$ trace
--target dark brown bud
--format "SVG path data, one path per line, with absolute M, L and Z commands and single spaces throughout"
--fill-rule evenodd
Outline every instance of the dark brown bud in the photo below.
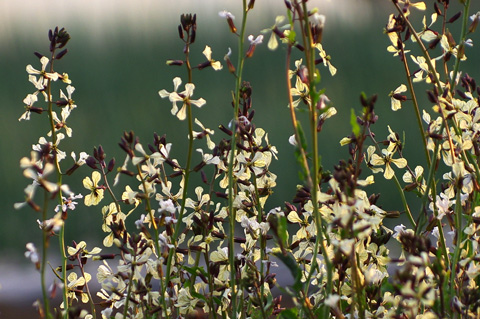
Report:
M 475 32 L 476 29 L 478 25 L 480 18 L 480 16 L 479 15 L 475 15 L 474 19 L 473 20 L 468 29 L 469 33 L 471 33 Z
M 442 16 L 442 12 L 438 6 L 437 3 L 434 3 L 434 9 L 436 13 L 440 16 Z
M 231 17 L 227 17 L 227 22 L 229 26 L 230 30 L 232 33 L 236 33 L 237 29 L 234 23 L 232 18 Z

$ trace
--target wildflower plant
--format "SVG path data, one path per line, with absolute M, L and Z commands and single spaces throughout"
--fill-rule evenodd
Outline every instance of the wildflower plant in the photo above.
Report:
M 207 43 L 198 61 L 190 54 L 196 42 L 197 22 L 195 13 L 181 15 L 178 35 L 184 46 L 178 58 L 166 61 L 168 66 L 181 68 L 186 75 L 173 77 L 173 89 L 159 88 L 159 113 L 170 113 L 178 121 L 187 121 L 187 158 L 174 159 L 167 136 L 154 133 L 151 143 L 143 144 L 134 132 L 125 132 L 118 143 L 125 157 L 120 167 L 101 145 L 89 153 L 69 151 L 74 164 L 68 165 L 61 141 L 72 136 L 74 129 L 67 123 L 73 111 L 81 111 L 72 98 L 75 90 L 67 73 L 57 72 L 57 61 L 65 57 L 70 36 L 64 28 L 49 30 L 49 55 L 37 53 L 38 65 L 25 68 L 33 89 L 24 99 L 25 111 L 18 120 L 23 121 L 46 117 L 45 134 L 19 164 L 30 181 L 17 208 L 28 206 L 40 213 L 41 249 L 28 242 L 25 254 L 40 272 L 43 301 L 36 303 L 40 318 L 408 318 L 479 317 L 479 248 L 480 192 L 479 89 L 475 80 L 462 70 L 480 15 L 469 13 L 470 0 L 462 0 L 463 11 L 451 15 L 448 0 L 437 0 L 429 7 L 423 2 L 392 0 L 393 12 L 386 22 L 385 33 L 391 42 L 387 50 L 405 69 L 405 83 L 393 83 L 389 96 L 393 112 L 411 108 L 416 119 L 425 159 L 423 164 L 411 163 L 405 157 L 405 141 L 391 123 L 384 141 L 374 134 L 376 96 L 360 95 L 359 108 L 351 110 L 351 132 L 339 142 L 348 152 L 330 171 L 321 164 L 318 136 L 337 111 L 321 84 L 321 76 L 336 76 L 335 58 L 327 54 L 331 44 L 322 42 L 326 19 L 317 8 L 307 8 L 307 0 L 285 0 L 286 17 L 276 17 L 274 24 L 256 35 L 246 33 L 247 19 L 256 2 L 244 0 L 239 20 L 227 10 L 219 13 L 231 34 L 239 40 L 236 51 L 226 47 L 223 62 Z M 294 147 L 301 181 L 283 207 L 272 207 L 268 200 L 274 191 L 278 175 L 269 168 L 279 155 L 267 132 L 257 124 L 253 102 L 254 88 L 243 76 L 244 65 L 255 58 L 256 47 L 263 45 L 264 34 L 268 34 L 267 48 L 285 47 L 287 98 L 285 112 L 290 114 L 293 132 L 289 141 Z M 218 108 L 214 101 L 206 101 L 195 88 L 195 72 L 226 72 L 232 75 L 231 120 L 213 129 L 203 126 L 204 108 Z M 91 247 L 84 241 L 65 244 L 67 216 L 80 204 L 98 214 L 98 229 L 104 232 L 103 248 Z M 381 195 L 368 192 L 376 177 L 384 178 L 394 186 L 403 205 L 395 211 L 382 210 Z M 56 277 L 52 285 L 46 281 L 50 241 L 58 238 L 61 265 L 50 267 Z M 281 288 L 276 282 L 278 264 L 283 264 L 293 277 L 290 285 Z M 81 165 L 90 168 L 81 185 L 64 185 L 63 177 L 82 172 Z M 423 81 L 429 88 L 426 94 L 432 106 L 419 105 L 417 86 Z M 385 219 L 405 214 L 409 224 L 386 228 Z M 434 13 L 417 28 L 409 18 L 427 10 Z M 420 208 L 407 201 L 406 192 L 413 192 L 420 200 Z M 399 257 L 390 251 L 389 241 L 397 241 L 402 248 Z M 64 302 L 53 307 L 51 299 L 59 288 Z M 460 34 L 457 40 L 446 26 L 460 23 Z M 97 262 L 97 274 L 87 273 L 86 264 Z M 191 174 L 199 174 L 201 183 L 195 186 Z M 298 112 L 309 114 L 304 122 L 298 119 Z M 118 190 L 120 177 L 127 185 Z M 95 278 L 101 289 L 93 291 Z

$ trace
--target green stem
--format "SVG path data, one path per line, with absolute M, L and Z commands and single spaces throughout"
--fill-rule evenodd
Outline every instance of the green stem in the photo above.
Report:
M 420 115 L 420 110 L 411 78 L 411 74 L 408 65 L 403 46 L 401 46 L 401 52 L 402 50 L 404 68 L 405 68 L 406 77 L 413 104 L 416 117 L 417 123 L 420 133 L 422 137 L 422 141 L 424 148 L 425 155 L 427 162 L 429 168 L 431 164 L 431 161 L 428 150 L 427 145 L 427 141 L 423 127 L 422 122 L 421 113 Z
M 193 121 L 192 110 L 190 101 L 185 101 L 187 109 L 188 133 L 188 139 L 189 137 L 187 160 L 184 173 L 184 183 L 182 193 L 182 197 L 181 206 L 171 243 L 176 246 L 176 242 L 180 234 L 183 216 L 185 211 L 185 206 L 187 198 L 191 167 L 191 163 L 193 151 L 193 143 L 194 139 L 193 130 Z M 164 299 L 165 292 L 170 280 L 170 275 L 172 264 L 172 260 L 175 253 L 175 247 L 174 247 L 169 250 L 169 254 L 167 260 L 167 265 L 165 286 L 162 290 L 163 294 L 161 298 Z M 187 72 L 188 74 L 188 83 L 192 83 L 192 70 L 189 58 L 191 36 L 189 32 L 188 34 L 185 51 Z M 167 311 L 165 307 L 165 312 Z
M 306 150 L 303 147 L 302 142 L 298 128 L 298 122 L 296 117 L 295 108 L 293 104 L 293 99 L 291 93 L 291 80 L 289 76 L 290 68 L 291 56 L 292 44 L 289 44 L 287 49 L 286 66 L 286 76 L 287 88 L 289 104 L 290 115 L 297 145 L 297 147 L 300 153 L 302 162 L 300 163 L 303 167 L 306 176 L 308 180 L 307 181 L 308 185 L 312 185 L 311 177 L 308 173 L 310 170 L 306 154 Z M 293 23 L 291 27 L 293 30 Z
M 307 65 L 309 81 L 309 92 L 311 101 L 310 110 L 310 127 L 312 143 L 312 148 L 313 168 L 310 174 L 312 183 L 311 188 L 311 195 L 313 207 L 313 214 L 317 231 L 314 249 L 312 255 L 312 263 L 310 271 L 307 278 L 304 295 L 308 297 L 309 282 L 315 271 L 318 267 L 317 262 L 317 255 L 320 247 L 327 270 L 327 281 L 325 297 L 331 294 L 332 290 L 332 278 L 333 274 L 332 267 L 332 263 L 329 259 L 324 244 L 324 239 L 329 236 L 324 232 L 323 220 L 320 215 L 318 202 L 319 182 L 319 177 L 318 175 L 320 166 L 319 163 L 317 126 L 318 115 L 316 105 L 319 97 L 315 88 L 315 79 L 316 71 L 314 58 L 315 54 L 315 48 L 312 39 L 311 31 L 309 26 L 308 13 L 306 1 L 302 1 L 302 6 L 303 15 L 300 20 L 300 24 L 302 32 L 302 36 L 305 46 L 305 53 Z M 328 307 L 324 307 L 322 318 L 328 318 L 329 314 Z
M 266 319 L 267 318 L 265 313 L 263 300 L 264 294 L 264 282 L 265 278 L 264 271 L 264 260 L 266 260 L 265 256 L 266 244 L 266 239 L 260 228 L 259 238 L 260 236 L 260 285 L 261 283 L 260 289 L 260 293 L 259 297 L 260 303 L 260 309 L 262 313 L 262 317 Z M 263 212 L 263 208 L 260 201 L 260 197 L 257 184 L 257 178 L 255 174 L 252 169 L 253 177 L 253 181 L 258 214 L 257 221 L 260 225 L 263 221 L 264 216 Z
M 231 318 L 237 318 L 237 296 L 235 258 L 235 247 L 234 238 L 235 230 L 236 212 L 233 206 L 234 200 L 234 178 L 233 173 L 236 149 L 238 113 L 239 107 L 242 76 L 245 58 L 244 49 L 244 41 L 248 11 L 246 0 L 243 0 L 243 9 L 242 24 L 239 39 L 238 51 L 237 70 L 237 75 L 235 85 L 233 122 L 233 132 L 230 144 L 230 150 L 228 164 L 228 183 L 229 227 L 229 251 L 228 255 L 230 267 L 230 278 L 231 300 L 232 305 L 231 314 Z
M 452 261 L 452 265 L 450 274 L 450 278 L 449 297 L 451 301 L 455 295 L 456 277 L 457 274 L 456 271 L 457 264 L 460 257 L 461 246 L 463 239 L 462 217 L 461 194 L 461 187 L 457 187 L 456 192 L 455 215 L 455 236 L 456 234 L 455 243 L 455 247 Z
M 53 105 L 51 91 L 51 79 L 48 79 L 47 85 L 48 107 L 48 113 L 52 139 L 54 162 L 56 170 L 57 175 L 58 195 L 58 201 L 61 207 L 63 206 L 62 189 L 61 191 L 62 179 L 62 175 L 57 154 L 58 153 L 57 144 L 58 140 L 55 124 L 53 117 Z M 59 235 L 60 252 L 62 260 L 62 273 L 63 289 L 64 315 L 64 319 L 68 319 L 68 309 L 69 305 L 68 300 L 67 268 L 67 259 L 65 245 L 65 223 L 63 223 L 60 230 Z M 54 74 L 54 50 L 52 53 L 50 67 L 50 72 Z
M 467 27 L 469 16 L 470 0 L 466 0 L 464 6 L 464 8 L 461 32 L 460 39 L 460 45 L 463 49 L 465 48 L 465 44 Z M 450 88 L 450 92 L 452 93 L 455 87 L 455 81 L 458 73 L 460 61 L 461 61 L 460 56 L 459 58 L 457 53 L 457 56 L 454 67 L 452 79 L 453 83 Z
M 127 294 L 125 298 L 124 309 L 123 314 L 123 318 L 128 318 L 127 313 L 128 315 L 128 309 L 129 301 L 131 294 L 133 282 L 134 272 L 135 274 L 136 252 L 136 247 L 132 247 L 131 273 L 129 277 L 129 281 L 127 289 Z M 162 295 L 162 299 L 165 299 L 163 297 Z
M 48 247 L 49 245 L 48 240 L 49 242 L 49 237 L 46 231 L 42 229 L 42 260 L 40 272 L 41 272 L 41 281 L 43 301 L 45 314 L 47 319 L 53 318 L 50 309 L 50 304 L 47 292 L 47 287 L 45 277 L 47 262 Z M 49 198 L 49 194 L 47 190 L 45 190 L 44 195 L 44 206 L 42 212 L 42 219 L 44 222 L 47 218 L 47 214 Z
M 394 180 L 398 190 L 404 207 L 408 218 L 413 228 L 416 228 L 416 223 L 414 219 L 408 204 L 402 187 L 398 179 L 394 173 L 393 178 Z
M 85 281 L 85 286 L 86 290 L 89 300 L 90 307 L 91 313 L 94 319 L 96 318 L 96 314 L 95 305 L 92 296 L 90 292 L 89 286 L 86 279 L 85 274 L 84 267 L 81 260 L 80 254 L 77 254 L 77 258 L 78 264 L 80 268 L 82 275 Z

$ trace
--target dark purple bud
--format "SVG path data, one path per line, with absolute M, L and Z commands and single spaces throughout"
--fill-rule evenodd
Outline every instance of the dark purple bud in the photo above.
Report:
M 38 59 L 40 59 L 44 56 L 40 53 L 35 51 L 34 54 Z
M 459 90 L 456 90 L 456 92 L 460 97 L 464 99 L 468 99 L 468 98 L 465 93 Z
M 201 177 L 202 181 L 204 184 L 208 184 L 208 180 L 206 175 L 204 171 L 202 169 L 201 173 Z
M 182 66 L 184 63 L 184 61 L 180 60 L 167 60 L 166 64 L 168 65 L 175 66 Z
M 441 39 L 442 38 L 438 37 L 432 41 L 429 45 L 430 50 L 431 49 L 433 49 L 437 46 Z
M 284 2 L 288 10 L 292 11 L 292 5 L 290 1 L 291 0 L 284 0 Z
M 193 171 L 197 172 L 201 170 L 206 164 L 206 163 L 202 161 L 203 162 L 201 162 L 196 166 L 193 168 Z M 203 171 L 202 172 L 203 174 Z
M 302 45 L 298 44 L 295 44 L 295 47 L 301 51 L 303 52 L 305 49 Z
M 244 238 L 238 237 L 234 237 L 234 242 L 243 244 L 246 243 L 246 239 Z
M 409 28 L 407 28 L 404 39 L 404 41 L 408 41 L 410 39 L 411 35 L 411 29 Z
M 462 12 L 460 11 L 447 21 L 447 23 L 452 23 L 457 20 L 461 16 Z
M 183 175 L 183 172 L 182 171 L 178 171 L 178 172 L 173 173 L 168 176 L 172 178 Z
M 215 192 L 215 195 L 220 198 L 228 199 L 228 195 L 225 193 L 219 192 Z
M 107 168 L 108 172 L 110 172 L 114 169 L 115 163 L 115 158 L 112 158 L 108 164 Z
M 178 27 L 178 31 L 180 39 L 184 40 L 182 39 L 184 39 L 183 29 L 182 31 L 182 27 L 180 24 Z
M 368 106 L 368 101 L 366 96 L 365 93 L 362 92 L 361 96 L 360 94 L 360 99 L 361 105 L 365 107 Z
M 406 101 L 407 99 L 408 98 L 404 95 L 398 94 L 393 94 L 393 96 L 392 97 L 397 100 L 402 101 Z
M 103 161 L 106 157 L 105 153 L 101 145 L 100 145 L 98 149 L 97 155 L 98 157 L 96 158 L 100 161 Z
M 44 111 L 44 109 L 36 107 L 30 107 L 30 111 L 35 113 L 40 114 Z
M 95 158 L 91 156 L 89 156 L 86 161 L 86 164 L 93 169 L 97 169 L 96 162 Z
M 104 254 L 103 255 L 99 255 L 97 256 L 101 259 L 100 260 L 110 259 L 114 259 L 115 258 L 115 254 Z
M 192 30 L 190 40 L 190 44 L 193 44 L 195 42 L 196 36 L 196 28 L 195 26 Z
M 438 103 L 438 99 L 436 95 L 431 91 L 427 91 L 428 98 L 430 102 L 435 104 Z
M 206 62 L 199 64 L 197 66 L 198 69 L 201 70 L 207 67 L 211 66 L 211 62 L 210 61 L 206 61 Z
M 78 164 L 74 164 L 71 168 L 67 170 L 65 174 L 69 176 L 77 169 L 80 167 Z
M 59 53 L 56 55 L 55 59 L 60 60 L 68 51 L 68 49 L 65 49 L 63 50 Z
M 228 129 L 222 125 L 219 125 L 219 129 L 225 133 L 230 136 L 233 134 L 231 130 Z

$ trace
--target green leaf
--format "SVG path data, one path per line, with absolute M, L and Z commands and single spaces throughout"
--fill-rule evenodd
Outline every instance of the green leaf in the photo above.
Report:
M 357 117 L 354 110 L 353 111 L 353 107 L 351 110 L 351 114 L 350 123 L 352 127 L 352 131 L 357 138 L 359 137 L 361 129 L 359 124 L 357 122 Z
M 295 43 L 296 34 L 295 31 L 291 30 L 290 31 L 288 34 L 288 39 L 290 42 L 291 43 Z
M 183 266 L 183 270 L 184 269 L 189 273 L 194 276 L 197 276 L 199 272 L 200 273 L 204 276 L 207 277 L 208 277 L 208 273 L 201 267 L 193 267 Z
M 298 120 L 296 123 L 296 127 L 300 140 L 300 145 L 296 145 L 295 156 L 297 162 L 301 168 L 302 169 L 298 172 L 300 180 L 305 181 L 309 173 L 307 169 L 304 165 L 303 159 L 301 155 L 300 148 L 301 148 L 306 151 L 307 149 L 307 144 L 304 132 L 300 122 Z
M 284 319 L 298 319 L 298 310 L 295 308 L 289 308 L 291 309 L 287 309 L 281 312 L 280 311 L 279 318 Z
M 194 291 L 190 291 L 190 293 L 192 296 L 193 297 L 197 298 L 204 301 L 207 301 L 207 298 L 202 294 L 198 293 Z
M 281 247 L 285 247 L 288 238 L 287 223 L 287 218 L 284 216 L 278 216 L 278 226 L 277 224 L 278 230 L 278 234 Z

